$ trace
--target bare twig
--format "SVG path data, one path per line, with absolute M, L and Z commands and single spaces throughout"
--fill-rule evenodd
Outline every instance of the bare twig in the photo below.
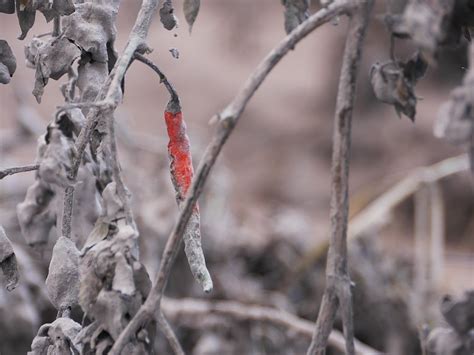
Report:
M 9 175 L 13 175 L 19 173 L 37 170 L 39 169 L 39 165 L 37 164 L 33 164 L 35 165 L 30 165 L 15 167 L 0 170 L 0 180 Z
M 157 318 L 158 324 L 160 327 L 175 355 L 184 355 L 185 353 L 182 347 L 172 329 L 169 323 L 161 311 L 160 312 Z
M 359 7 L 353 12 L 346 41 L 338 91 L 334 126 L 332 166 L 331 201 L 331 236 L 326 269 L 326 287 L 323 297 L 308 354 L 325 354 L 327 341 L 333 325 L 338 306 L 340 306 L 344 333 L 346 341 L 346 353 L 350 355 L 354 354 L 351 283 L 348 273 L 347 260 L 347 230 L 349 203 L 348 194 L 349 163 L 351 144 L 351 123 L 355 91 L 355 87 L 362 49 L 369 20 L 369 16 L 373 6 L 374 0 L 368 0 L 360 3 Z
M 219 119 L 217 130 L 205 151 L 179 215 L 179 219 L 175 225 L 171 234 L 166 243 L 156 281 L 146 301 L 118 338 L 110 352 L 111 355 L 118 355 L 130 337 L 134 337 L 137 331 L 152 318 L 156 311 L 160 309 L 160 304 L 166 284 L 184 232 L 196 202 L 201 192 L 209 174 L 222 148 L 237 122 L 250 99 L 273 68 L 298 42 L 314 30 L 336 16 L 346 13 L 355 7 L 355 2 L 348 0 L 336 0 L 327 7 L 317 12 L 296 28 L 275 47 L 263 60 L 248 79 L 233 101 L 218 115 Z
M 176 320 L 188 317 L 196 318 L 200 319 L 207 316 L 216 315 L 231 318 L 236 320 L 255 321 L 269 323 L 275 326 L 282 327 L 305 338 L 310 339 L 314 328 L 314 323 L 296 316 L 287 312 L 273 308 L 230 301 L 209 301 L 193 299 L 176 299 L 164 298 L 162 304 L 163 312 L 171 318 Z M 337 330 L 333 330 L 329 337 L 329 345 L 342 352 L 345 350 L 344 339 L 343 335 Z M 380 352 L 355 339 L 356 350 L 356 354 L 374 355 Z M 196 326 L 201 326 L 203 322 L 196 322 Z

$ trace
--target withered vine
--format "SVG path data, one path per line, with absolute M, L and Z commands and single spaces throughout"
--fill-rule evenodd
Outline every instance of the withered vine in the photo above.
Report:
M 158 15 L 164 28 L 172 31 L 178 24 L 173 7 L 178 0 L 144 0 L 124 50 L 118 55 L 115 46 L 116 31 L 115 22 L 122 0 L 0 0 L 0 12 L 19 16 L 20 40 L 26 39 L 39 11 L 51 25 L 51 32 L 33 37 L 25 47 L 27 65 L 36 71 L 32 92 L 39 104 L 50 79 L 65 79 L 60 88 L 65 101 L 59 105 L 47 129 L 39 138 L 36 161 L 28 166 L 10 168 L 0 171 L 0 177 L 35 170 L 35 182 L 29 187 L 23 202 L 18 205 L 17 212 L 22 232 L 31 247 L 46 243 L 54 226 L 59 235 L 53 249 L 46 284 L 47 293 L 58 313 L 55 322 L 41 326 L 31 345 L 31 354 L 119 354 L 152 353 L 157 331 L 162 331 L 176 355 L 184 352 L 162 310 L 167 301 L 163 294 L 182 240 L 192 274 L 204 292 L 212 292 L 213 284 L 201 246 L 200 217 L 197 201 L 219 154 L 253 95 L 278 62 L 312 31 L 328 22 L 337 23 L 340 17 L 348 16 L 349 24 L 340 76 L 334 124 L 331 196 L 331 233 L 326 272 L 326 288 L 315 326 L 282 311 L 231 303 L 189 301 L 174 305 L 175 311 L 199 314 L 215 312 L 234 318 L 267 322 L 292 329 L 308 338 L 313 334 L 307 354 L 324 354 L 328 344 L 348 354 L 375 354 L 374 350 L 353 338 L 352 292 L 354 286 L 348 273 L 347 236 L 349 198 L 349 166 L 351 147 L 351 128 L 357 76 L 369 20 L 373 18 L 374 0 L 339 0 L 321 1 L 321 8 L 310 15 L 310 0 L 281 0 L 284 7 L 284 28 L 288 34 L 259 64 L 232 101 L 212 119 L 217 128 L 195 172 L 192 165 L 189 140 L 177 91 L 162 71 L 147 56 L 151 50 L 146 40 L 153 19 Z M 138 244 L 139 235 L 130 201 L 131 195 L 123 179 L 116 141 L 114 113 L 124 94 L 124 79 L 129 67 L 139 61 L 153 70 L 170 95 L 164 114 L 169 140 L 168 149 L 171 176 L 180 213 L 165 246 L 156 278 L 153 283 L 140 259 Z M 474 5 L 468 0 L 409 0 L 401 11 L 392 11 L 394 0 L 387 2 L 387 12 L 383 17 L 391 44 L 389 53 L 371 68 L 370 79 L 376 99 L 394 106 L 398 114 L 415 120 L 417 99 L 415 86 L 425 73 L 429 63 L 434 63 L 441 48 L 458 44 L 464 36 L 469 39 L 474 20 Z M 435 133 L 453 143 L 467 145 L 474 168 L 474 73 L 471 65 L 462 86 L 454 90 L 448 102 L 442 106 Z M 8 290 L 13 290 L 19 281 L 14 249 L 0 226 L 0 265 L 6 277 Z M 0 40 L 0 83 L 9 84 L 16 70 L 16 60 L 6 40 Z M 200 9 L 200 0 L 183 0 L 185 18 L 191 31 Z M 396 42 L 409 39 L 418 49 L 409 59 L 397 59 Z M 432 349 L 449 340 L 431 334 L 426 337 L 426 349 Z M 468 334 L 460 329 L 457 348 L 469 351 Z M 338 308 L 342 316 L 344 336 L 332 329 Z M 84 322 L 71 318 L 71 309 L 79 305 L 84 313 Z M 474 44 L 469 57 L 474 60 Z

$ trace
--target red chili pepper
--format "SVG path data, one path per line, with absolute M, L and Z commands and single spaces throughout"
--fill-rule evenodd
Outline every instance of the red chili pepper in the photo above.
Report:
M 182 203 L 191 184 L 192 178 L 194 173 L 192 163 L 189 138 L 186 133 L 186 126 L 183 118 L 179 102 L 176 97 L 168 103 L 165 113 L 165 120 L 169 137 L 168 150 L 170 161 L 170 169 L 171 177 L 176 193 L 176 198 L 178 206 Z M 183 237 L 185 245 L 185 251 L 192 274 L 199 283 L 206 293 L 212 291 L 212 280 L 207 269 L 201 244 L 200 223 L 200 217 L 198 205 L 196 204 Z

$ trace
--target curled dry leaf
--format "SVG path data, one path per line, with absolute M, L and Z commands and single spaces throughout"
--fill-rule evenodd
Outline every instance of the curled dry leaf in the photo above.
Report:
M 50 231 L 56 222 L 56 215 L 55 204 L 53 201 L 55 194 L 53 190 L 44 183 L 38 180 L 28 188 L 24 201 L 17 205 L 17 213 L 22 233 L 28 245 L 33 246 L 46 244 L 48 240 Z
M 191 184 L 192 178 L 194 173 L 192 163 L 189 138 L 186 133 L 186 126 L 182 116 L 181 108 L 177 99 L 172 99 L 168 104 L 165 113 L 165 121 L 169 138 L 168 149 L 171 177 L 176 194 L 177 205 L 181 205 Z M 184 234 L 185 251 L 192 274 L 205 292 L 210 292 L 214 286 L 210 275 L 207 269 L 204 255 L 201 244 L 200 217 L 199 208 L 196 204 Z
M 34 59 L 34 63 L 36 68 L 35 79 L 35 86 L 33 93 L 39 104 L 44 91 L 44 87 L 47 85 L 49 78 L 56 80 L 60 79 L 63 75 L 67 73 L 74 61 L 80 57 L 81 51 L 76 45 L 64 37 L 51 38 L 42 45 L 37 46 L 36 42 L 32 49 L 27 52 L 32 53 L 26 56 L 31 59 L 33 48 L 38 48 Z
M 285 7 L 284 17 L 285 19 L 285 30 L 288 34 L 305 20 L 309 17 L 309 12 L 308 12 L 310 0 L 282 0 L 282 2 Z
M 398 115 L 402 113 L 414 121 L 416 113 L 416 106 L 417 100 L 414 89 L 417 82 L 425 73 L 427 69 L 427 62 L 419 52 L 414 57 L 407 62 L 394 61 L 390 61 L 383 63 L 375 63 L 372 67 L 370 73 L 371 84 L 375 95 L 380 101 L 393 105 Z
M 81 353 L 82 347 L 74 341 L 81 330 L 81 325 L 70 318 L 64 318 L 62 317 L 57 319 L 52 324 L 45 324 L 41 326 L 31 345 L 31 350 L 27 355 L 54 355 L 77 354 Z
M 25 1 L 16 1 L 16 9 L 17 15 L 19 22 L 21 33 L 18 39 L 22 40 L 26 37 L 28 32 L 33 26 L 35 21 L 36 11 L 34 8 L 32 0 L 27 0 Z
M 5 280 L 5 288 L 9 291 L 11 291 L 17 287 L 19 279 L 19 274 L 16 257 L 12 246 L 10 241 L 7 236 L 2 226 L 0 226 L 0 268 L 2 269 Z
M 10 47 L 7 41 L 3 40 L 0 40 L 0 83 L 5 84 L 9 83 L 16 69 L 16 60 Z
M 193 26 L 198 15 L 200 7 L 200 0 L 184 0 L 183 5 L 183 10 L 185 17 L 189 27 L 189 31 L 191 34 Z
M 15 11 L 15 0 L 0 0 L 0 12 L 2 13 L 13 14 Z
M 46 286 L 49 298 L 57 310 L 61 312 L 78 304 L 79 284 L 79 252 L 74 243 L 68 238 L 61 236 L 58 239 L 54 247 L 46 281 Z
M 93 61 L 105 63 L 111 61 L 115 63 L 116 57 L 113 45 L 116 36 L 115 19 L 117 12 L 114 7 L 95 3 L 88 2 L 86 3 L 76 4 L 76 11 L 63 19 L 64 36 L 71 41 L 85 52 L 89 53 Z
M 160 16 L 160 20 L 166 30 L 171 30 L 177 26 L 177 20 L 175 16 L 174 11 L 173 5 L 171 0 L 165 0 L 162 6 L 159 11 Z

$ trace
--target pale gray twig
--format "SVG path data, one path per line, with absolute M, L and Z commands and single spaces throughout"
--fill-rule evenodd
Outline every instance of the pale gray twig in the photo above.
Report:
M 182 206 L 179 217 L 167 242 L 161 259 L 159 272 L 147 299 L 116 341 L 109 354 L 118 355 L 129 339 L 134 336 L 141 327 L 152 319 L 154 314 L 160 309 L 160 304 L 163 294 L 173 263 L 182 240 L 183 234 L 197 200 L 201 193 L 208 176 L 222 148 L 237 122 L 250 99 L 270 72 L 283 57 L 302 39 L 318 27 L 329 21 L 334 17 L 348 12 L 357 5 L 351 0 L 336 0 L 327 7 L 322 9 L 313 15 L 296 28 L 277 45 L 262 61 L 247 80 L 244 86 L 238 93 L 232 102 L 218 115 L 219 119 L 217 130 L 207 147 L 194 177 L 186 198 Z
M 29 165 L 16 167 L 8 168 L 1 170 L 0 171 L 0 180 L 9 175 L 13 175 L 19 173 L 37 170 L 39 169 L 39 165 L 37 164 L 33 164 L 35 165 Z
M 265 322 L 275 326 L 284 328 L 310 340 L 314 327 L 314 323 L 296 316 L 288 312 L 269 307 L 247 304 L 231 301 L 211 301 L 192 299 L 172 299 L 164 297 L 162 304 L 163 312 L 173 319 L 178 320 L 184 317 L 191 317 L 199 319 L 206 316 L 215 315 L 231 318 L 235 320 Z M 345 348 L 343 335 L 338 330 L 333 330 L 330 334 L 328 344 L 339 351 L 344 352 Z M 374 355 L 380 352 L 355 339 L 356 354 L 365 355 Z M 196 326 L 200 327 L 203 322 L 197 322 Z
M 361 1 L 352 14 L 345 46 L 338 90 L 334 126 L 333 142 L 331 196 L 330 212 L 331 216 L 331 235 L 326 268 L 326 287 L 323 297 L 308 354 L 325 354 L 328 338 L 334 322 L 338 306 L 340 307 L 344 333 L 346 341 L 346 354 L 354 355 L 352 302 L 351 289 L 351 281 L 348 274 L 347 257 L 347 231 L 349 204 L 348 194 L 349 164 L 351 145 L 351 124 L 356 82 L 363 45 L 371 11 L 374 4 L 373 0 Z

